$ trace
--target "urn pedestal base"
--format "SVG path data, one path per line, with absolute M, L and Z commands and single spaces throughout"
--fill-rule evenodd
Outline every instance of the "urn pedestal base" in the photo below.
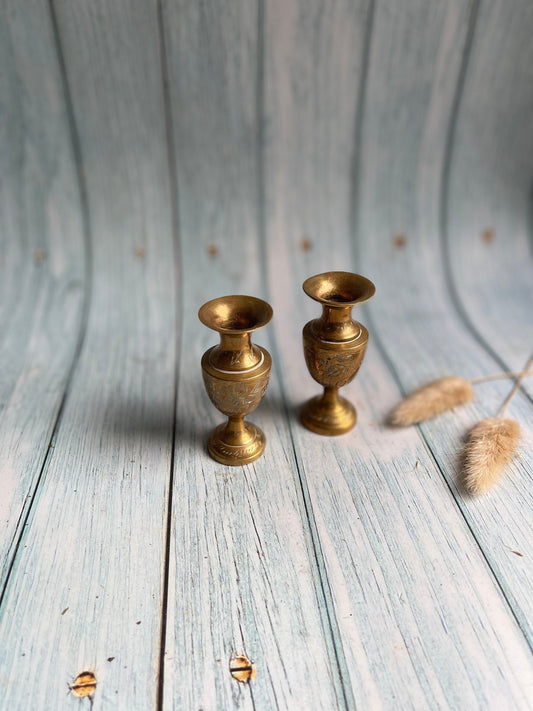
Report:
M 303 425 L 310 430 L 320 435 L 333 436 L 347 433 L 355 426 L 357 419 L 356 411 L 353 405 L 346 399 L 338 395 L 336 390 L 332 393 L 326 391 L 323 395 L 313 397 L 305 403 L 301 411 L 301 420 Z
M 266 438 L 261 429 L 252 423 L 241 420 L 240 423 L 231 420 L 218 426 L 212 431 L 207 444 L 209 454 L 215 460 L 225 465 L 239 466 L 253 462 L 263 454 L 266 442 Z

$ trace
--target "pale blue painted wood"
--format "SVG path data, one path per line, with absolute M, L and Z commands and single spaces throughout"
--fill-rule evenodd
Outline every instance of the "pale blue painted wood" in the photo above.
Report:
M 157 18 L 154 5 L 140 2 L 117 5 L 68 1 L 54 4 L 83 160 L 90 213 L 94 272 L 86 336 L 51 453 L 8 584 L 0 624 L 2 643 L 2 707 L 10 710 L 79 708 L 80 702 L 67 689 L 80 671 L 93 670 L 99 683 L 92 708 L 155 709 L 157 700 L 164 575 L 167 502 L 173 430 L 176 321 L 176 288 Z M 25 62 L 33 62 L 28 47 Z
M 45 4 L 36 2 L 29 16 L 20 4 L 8 2 L 4 9 L 5 20 L 0 23 L 0 426 L 0 591 L 4 584 L 47 453 L 81 332 L 85 282 L 85 257 L 82 213 L 67 112 L 51 24 Z
M 263 294 L 259 216 L 257 78 L 259 72 L 258 13 L 257 3 L 177 2 L 163 6 L 176 161 L 183 306 L 176 448 L 165 659 L 163 709 L 344 709 L 334 650 L 323 606 L 323 597 L 303 503 L 277 376 L 274 372 L 265 401 L 250 418 L 266 431 L 267 449 L 262 459 L 244 468 L 223 467 L 210 459 L 205 450 L 209 429 L 224 419 L 209 402 L 201 380 L 200 359 L 203 351 L 218 341 L 218 335 L 198 323 L 197 310 L 208 299 L 230 293 Z M 250 686 L 240 685 L 229 673 L 229 660 L 235 654 L 245 653 L 256 665 L 258 675 Z M 254 340 L 270 349 L 269 328 L 254 335 Z
M 452 304 L 442 258 L 440 206 L 447 131 L 454 104 L 455 80 L 449 75 L 453 68 L 458 77 L 467 27 L 466 7 L 424 3 L 424 9 L 397 16 L 377 7 L 363 114 L 357 210 L 357 246 L 362 268 L 375 276 L 380 296 L 370 306 L 371 321 L 388 360 L 404 390 L 408 391 L 424 382 L 448 373 L 470 377 L 499 371 L 499 365 L 477 341 Z M 462 439 L 467 430 L 482 418 L 494 415 L 510 385 L 497 382 L 484 385 L 475 403 L 423 426 L 424 436 L 486 558 L 497 585 L 501 586 L 520 625 L 531 641 L 531 590 L 533 571 L 514 551 L 526 559 L 531 557 L 531 513 L 529 507 L 532 468 L 531 405 L 523 396 L 516 399 L 510 412 L 524 427 L 524 445 L 521 457 L 511 467 L 501 484 L 488 496 L 470 500 L 458 491 Z M 405 247 L 395 246 L 394 236 L 400 234 L 405 237 Z M 517 694 L 523 693 L 518 686 L 512 686 Z M 514 626 L 511 616 L 506 624 Z
M 480 4 L 470 57 L 466 67 L 464 86 L 459 101 L 455 129 L 452 137 L 445 224 L 453 284 L 469 320 L 491 349 L 498 354 L 506 368 L 521 369 L 533 352 L 533 252 L 532 229 L 533 124 L 530 119 L 533 111 L 533 48 L 530 40 L 533 29 L 533 5 L 524 1 L 510 4 L 493 0 Z M 533 397 L 533 382 L 530 378 L 523 386 Z
M 394 360 L 403 379 L 421 367 L 420 349 L 428 360 L 440 357 L 435 343 L 422 342 L 414 355 L 406 349 L 406 333 L 423 338 L 423 327 L 412 304 L 412 290 L 430 291 L 433 272 L 421 271 L 423 244 L 412 245 L 412 213 L 430 224 L 432 206 L 438 219 L 438 194 L 418 207 L 408 191 L 419 170 L 433 187 L 436 178 L 415 164 L 422 136 L 425 150 L 443 158 L 448 119 L 465 39 L 467 8 L 420 3 L 409 12 L 404 8 L 376 5 L 370 51 L 367 101 L 362 107 L 362 138 L 358 166 L 361 195 L 357 214 L 366 226 L 358 234 L 364 259 L 353 253 L 350 205 L 358 97 L 357 71 L 364 58 L 364 8 L 337 2 L 324 11 L 320 3 L 292 4 L 292 12 L 282 3 L 267 5 L 265 54 L 265 221 L 266 271 L 275 314 L 276 356 L 290 410 L 320 389 L 306 372 L 301 347 L 301 327 L 320 310 L 300 289 L 305 276 L 328 269 L 357 269 L 378 283 L 371 322 L 362 311 L 357 316 L 370 327 L 373 342 L 355 386 L 345 389 L 360 407 L 356 431 L 335 439 L 317 437 L 292 420 L 291 431 L 327 578 L 351 702 L 362 708 L 526 708 L 533 669 L 528 647 L 471 531 L 430 451 L 415 428 L 396 432 L 382 425 L 401 395 L 375 342 L 378 337 L 394 347 Z M 394 269 L 393 228 L 408 234 L 403 280 Z M 403 222 L 387 224 L 387 218 L 403 210 Z M 351 61 L 352 83 L 347 79 L 346 63 Z M 347 47 L 357 50 L 357 59 L 341 49 Z M 369 254 L 380 249 L 379 260 Z M 467 351 L 476 350 L 472 338 Z
M 0 420 L 1 482 L 13 482 L 10 521 L 25 513 L 23 498 L 36 482 L 72 364 L 74 368 L 65 406 L 0 607 L 0 708 L 79 708 L 66 686 L 87 667 L 98 675 L 93 708 L 172 709 L 529 708 L 532 688 L 530 530 L 531 404 L 520 396 L 509 412 L 525 427 L 524 453 L 500 487 L 484 499 L 468 500 L 457 489 L 458 449 L 465 428 L 494 411 L 509 386 L 485 384 L 477 402 L 418 430 L 392 431 L 381 424 L 403 391 L 441 374 L 480 375 L 500 368 L 464 318 L 465 312 L 488 341 L 491 320 L 515 308 L 505 327 L 509 343 L 490 342 L 498 360 L 526 359 L 526 266 L 512 279 L 505 270 L 526 260 L 526 187 L 530 177 L 529 125 L 512 123 L 531 99 L 527 69 L 516 66 L 528 36 L 529 8 L 482 2 L 454 128 L 453 120 L 476 3 L 262 0 L 233 3 L 129 0 L 119 5 L 61 1 L 50 4 L 60 43 L 54 48 L 52 19 L 42 5 L 9 4 L 0 45 L 3 66 L 0 105 L 8 115 L 6 139 L 0 145 L 4 280 L 0 282 L 1 393 L 10 400 Z M 196 310 L 207 298 L 238 291 L 270 298 L 276 320 L 255 339 L 272 350 L 276 366 L 265 402 L 252 417 L 268 434 L 265 457 L 241 471 L 216 465 L 205 454 L 206 432 L 221 419 L 204 394 L 199 367 L 200 354 L 218 338 L 197 321 Z M 318 309 L 299 289 L 304 277 L 328 268 L 351 268 L 375 279 L 379 292 L 361 317 L 373 339 L 363 370 L 347 393 L 359 404 L 359 427 L 344 438 L 325 440 L 300 428 L 295 407 L 318 388 L 304 369 L 299 330 Z M 252 685 L 240 686 L 228 673 L 229 658 L 243 651 L 258 665 Z M 89 264 L 94 264 L 86 335 L 78 364 L 75 350 L 82 328 L 82 289 Z M 467 267 L 474 262 L 506 286 L 501 304 Z M 492 246 L 478 242 L 479 216 L 486 207 L 496 232 Z M 85 191 L 92 238 L 88 262 L 84 255 L 82 215 Z M 474 143 L 498 169 L 487 178 Z M 63 95 L 59 49 L 70 91 Z M 174 439 L 175 390 L 178 367 L 178 408 Z M 83 160 L 78 186 L 73 156 Z M 69 128 L 66 113 L 71 100 L 74 120 Z M 503 248 L 499 233 L 515 235 Z

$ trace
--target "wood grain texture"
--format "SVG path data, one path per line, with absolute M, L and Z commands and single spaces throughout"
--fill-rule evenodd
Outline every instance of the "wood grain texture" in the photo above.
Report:
M 291 433 L 331 597 L 334 623 L 342 653 L 348 707 L 377 708 L 526 708 L 533 668 L 527 645 L 489 568 L 429 449 L 415 430 L 390 430 L 382 424 L 400 395 L 384 360 L 373 344 L 354 387 L 346 388 L 359 405 L 359 422 L 354 432 L 331 440 L 305 431 L 297 421 L 297 405 L 320 389 L 305 371 L 300 332 L 306 320 L 319 315 L 318 306 L 305 297 L 300 286 L 306 276 L 328 269 L 356 269 L 377 280 L 378 288 L 371 335 L 394 340 L 406 317 L 398 304 L 408 289 L 431 289 L 423 271 L 416 284 L 405 288 L 386 263 L 392 259 L 394 231 L 382 229 L 393 210 L 415 211 L 403 194 L 396 195 L 394 180 L 401 170 L 404 183 L 415 182 L 406 162 L 417 157 L 420 134 L 431 147 L 442 129 L 441 156 L 447 115 L 440 116 L 443 105 L 431 107 L 430 126 L 424 127 L 423 100 L 430 100 L 432 89 L 452 99 L 460 61 L 466 13 L 434 4 L 407 9 L 376 5 L 368 78 L 371 107 L 363 105 L 364 132 L 359 166 L 362 195 L 357 216 L 373 222 L 358 234 L 365 259 L 354 259 L 351 243 L 351 187 L 360 67 L 365 57 L 366 7 L 339 2 L 323 5 L 272 3 L 266 9 L 265 71 L 265 263 L 275 315 L 276 353 L 283 389 L 292 412 Z M 421 243 L 411 251 L 411 231 L 403 224 L 415 268 L 422 269 Z M 407 316 L 413 339 L 420 328 L 411 311 Z M 429 359 L 439 354 L 430 340 L 424 344 Z M 379 258 L 368 259 L 373 247 L 380 250 Z M 397 359 L 410 356 L 404 347 Z M 376 152 L 369 161 L 368 147 Z
M 0 408 L 1 415 L 0 430 L 0 591 L 4 585 L 39 477 L 61 405 L 82 327 L 84 292 L 86 286 L 83 220 L 67 112 L 51 23 L 45 3 L 32 3 L 28 13 L 17 3 L 7 2 L 2 10 L 5 20 L 0 23 L 0 233 Z
M 453 285 L 469 322 L 506 367 L 520 369 L 533 352 L 533 262 L 532 222 L 533 128 L 529 119 L 533 109 L 533 59 L 530 39 L 533 28 L 533 7 L 527 2 L 504 3 L 493 0 L 480 6 L 450 147 L 450 163 L 445 225 Z M 533 382 L 527 379 L 523 387 L 533 397 Z
M 5 2 L 0 32 L 0 483 L 0 554 L 6 586 L 0 609 L 0 708 L 15 711 L 80 708 L 228 710 L 313 709 L 530 709 L 533 690 L 531 490 L 533 429 L 531 398 L 521 392 L 508 411 L 524 430 L 521 455 L 492 494 L 473 500 L 461 490 L 459 453 L 465 431 L 496 411 L 511 385 L 502 381 L 478 385 L 475 402 L 417 428 L 391 429 L 383 423 L 402 394 L 431 379 L 450 374 L 473 377 L 520 365 L 530 353 L 531 237 L 528 221 L 531 183 L 531 7 L 523 0 L 381 2 L 377 0 L 162 0 Z M 264 457 L 239 469 L 213 463 L 204 449 L 209 430 L 223 419 L 204 393 L 199 358 L 219 338 L 198 322 L 197 307 L 212 297 L 239 292 L 267 298 L 274 306 L 274 322 L 253 339 L 271 350 L 274 366 L 267 396 L 251 418 L 269 438 Z M 300 329 L 319 309 L 300 289 L 304 278 L 327 269 L 348 269 L 368 275 L 377 284 L 377 296 L 356 316 L 370 328 L 371 343 L 361 373 L 345 393 L 358 406 L 358 428 L 341 438 L 321 438 L 299 425 L 299 404 L 320 389 L 305 370 Z M 250 685 L 239 684 L 228 671 L 231 657 L 244 653 L 256 664 L 257 675 Z M 83 671 L 95 672 L 98 687 L 91 700 L 77 700 L 67 687 Z
M 317 572 L 276 373 L 272 378 L 265 401 L 250 418 L 266 431 L 267 449 L 261 460 L 243 468 L 224 467 L 211 460 L 204 450 L 209 429 L 224 419 L 208 401 L 201 378 L 200 361 L 202 352 L 219 338 L 200 324 L 196 314 L 203 301 L 232 292 L 262 296 L 258 209 L 258 120 L 255 89 L 258 70 L 258 7 L 256 3 L 177 2 L 163 6 L 176 158 L 183 285 L 183 325 L 180 371 L 168 605 L 163 707 L 181 709 L 341 709 L 338 672 Z M 241 685 L 228 673 L 231 656 L 244 653 L 257 665 L 257 676 L 249 687 Z M 255 334 L 254 341 L 269 347 L 268 329 Z
M 173 432 L 175 347 L 175 289 L 168 175 L 156 13 L 152 4 L 133 2 L 111 5 L 105 2 L 57 2 L 55 10 L 81 148 L 91 218 L 94 277 L 86 337 L 50 456 L 7 588 L 1 619 L 3 706 L 10 709 L 78 709 L 79 702 L 67 689 L 79 672 L 92 670 L 98 679 L 93 708 L 155 709 L 157 696 L 167 499 Z
M 453 308 L 441 257 L 439 209 L 447 131 L 453 105 L 453 95 L 467 33 L 466 8 L 425 2 L 424 7 L 400 18 L 378 7 L 374 27 L 362 123 L 356 232 L 358 253 L 365 272 L 376 277 L 379 296 L 370 306 L 371 322 L 388 361 L 405 392 L 436 377 L 455 373 L 467 377 L 498 371 L 498 365 L 480 345 Z M 460 509 L 484 553 L 492 573 L 508 599 L 522 629 L 531 639 L 531 571 L 515 550 L 525 558 L 531 555 L 530 519 L 531 459 L 531 407 L 524 397 L 517 398 L 508 414 L 523 425 L 524 439 L 521 459 L 517 460 L 499 487 L 482 499 L 470 499 L 462 495 L 458 484 L 462 439 L 467 430 L 483 418 L 494 414 L 510 386 L 497 382 L 480 386 L 478 399 L 469 406 L 422 426 L 424 437 L 457 500 Z M 415 96 L 421 99 L 415 106 L 410 99 Z M 394 239 L 402 234 L 403 243 Z

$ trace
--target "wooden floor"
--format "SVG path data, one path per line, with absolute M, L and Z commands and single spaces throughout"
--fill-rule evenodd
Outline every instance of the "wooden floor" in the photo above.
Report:
M 525 0 L 371 2 L 367 0 L 124 1 L 6 0 L 0 30 L 0 557 L 0 709 L 7 711 L 90 709 L 217 711 L 431 709 L 533 709 L 533 379 L 527 380 L 507 411 L 524 432 L 520 455 L 494 491 L 475 500 L 462 493 L 459 476 L 463 436 L 481 418 L 495 414 L 513 383 L 501 380 L 477 386 L 475 402 L 417 428 L 392 429 L 384 424 L 392 407 L 418 384 L 449 373 L 471 378 L 523 366 L 533 350 L 533 253 L 531 237 L 533 6 Z M 196 318 L 201 303 L 230 292 L 257 295 L 273 304 L 274 320 L 255 340 L 273 354 L 273 372 L 267 395 L 253 418 L 269 438 L 264 457 L 243 469 L 218 465 L 205 454 L 206 433 L 221 420 L 202 387 L 200 357 L 217 339 Z M 327 269 L 355 270 L 376 282 L 376 297 L 356 315 L 369 328 L 371 341 L 361 372 L 345 393 L 358 404 L 358 426 L 350 434 L 331 439 L 312 434 L 299 425 L 298 407 L 319 389 L 304 368 L 301 327 L 319 311 L 300 289 L 304 278 Z M 228 667 L 236 654 L 246 654 L 258 671 L 249 685 L 234 680 Z M 95 693 L 80 700 L 69 687 L 84 670 L 96 675 Z

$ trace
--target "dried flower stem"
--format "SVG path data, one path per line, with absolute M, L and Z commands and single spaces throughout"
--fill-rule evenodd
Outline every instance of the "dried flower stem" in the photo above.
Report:
M 518 389 L 524 378 L 533 373 L 530 367 L 533 362 L 533 355 L 522 372 L 509 371 L 476 378 L 468 380 L 459 376 L 448 376 L 430 382 L 419 388 L 404 398 L 389 416 L 389 423 L 396 426 L 406 426 L 422 422 L 459 405 L 463 405 L 471 401 L 474 396 L 473 385 L 487 381 L 511 377 L 517 378 L 514 389 L 502 409 L 501 416 L 510 400 Z
M 522 382 L 527 375 L 530 367 L 533 363 L 533 354 L 526 364 L 525 368 L 522 372 L 520 376 L 516 381 L 511 391 L 507 397 L 502 405 L 498 414 L 498 417 L 502 418 L 510 402 L 520 387 Z
M 517 422 L 511 419 L 504 419 L 505 410 L 520 387 L 523 380 L 529 373 L 529 369 L 533 362 L 533 354 L 529 359 L 524 369 L 519 375 L 511 391 L 503 403 L 496 417 L 484 419 L 480 422 L 470 431 L 465 450 L 464 472 L 465 478 L 464 484 L 467 490 L 474 495 L 483 493 L 493 486 L 516 454 L 521 435 L 520 428 Z
M 510 378 L 520 378 L 522 379 L 530 375 L 533 375 L 533 370 L 523 370 L 521 371 L 508 371 L 490 375 L 486 376 L 483 376 L 471 379 L 470 378 L 468 382 L 472 384 L 476 384 L 495 380 L 499 379 Z

